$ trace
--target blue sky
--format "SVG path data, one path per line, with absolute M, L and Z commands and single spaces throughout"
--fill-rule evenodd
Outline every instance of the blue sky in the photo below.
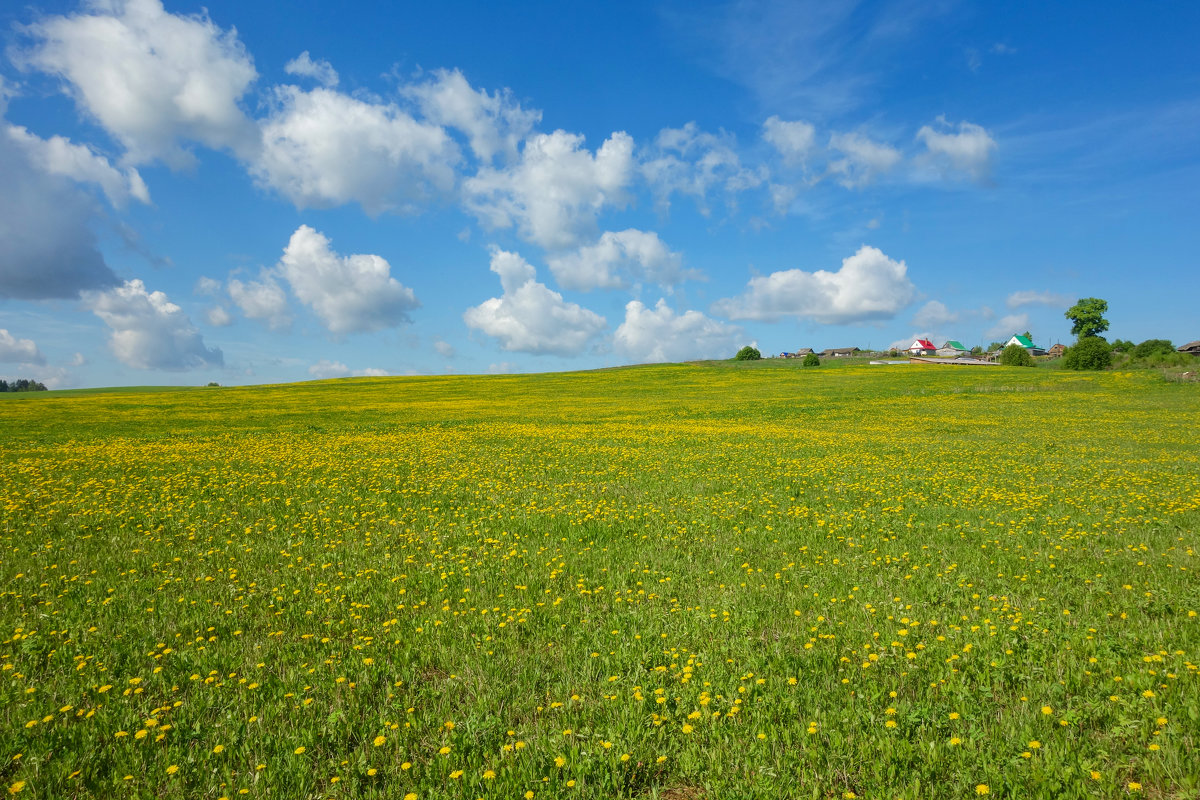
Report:
M 1062 3 L 1006 5 L 959 2 L 548 3 L 325 4 L 99 0 L 92 3 L 5 4 L 0 15 L 0 377 L 36 377 L 54 387 L 281 382 L 350 375 L 547 371 L 727 356 L 748 342 L 771 354 L 803 347 L 884 347 L 920 336 L 983 345 L 1029 329 L 1039 345 L 1070 340 L 1064 310 L 1082 296 L 1109 300 L 1110 337 L 1196 339 L 1200 189 L 1200 6 L 1189 4 Z

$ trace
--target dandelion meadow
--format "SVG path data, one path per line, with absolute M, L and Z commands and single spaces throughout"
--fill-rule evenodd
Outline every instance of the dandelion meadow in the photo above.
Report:
M 1045 369 L 829 366 L 813 369 L 779 361 L 643 367 L 575 374 L 353 380 L 255 388 L 121 390 L 0 397 L 0 779 L 16 797 L 729 798 L 1196 797 L 1200 790 L 1200 493 L 1200 392 L 1149 373 L 1070 374 Z

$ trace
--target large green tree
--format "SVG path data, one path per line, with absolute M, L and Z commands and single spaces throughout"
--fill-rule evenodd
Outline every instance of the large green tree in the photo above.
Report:
M 1108 330 L 1109 322 L 1103 315 L 1109 306 L 1105 300 L 1097 298 L 1082 298 L 1073 306 L 1065 312 L 1065 317 L 1073 322 L 1072 334 L 1077 336 L 1081 340 L 1088 337 L 1096 337 Z

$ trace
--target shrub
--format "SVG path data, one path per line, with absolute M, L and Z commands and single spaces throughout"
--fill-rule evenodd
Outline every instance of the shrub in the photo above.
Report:
M 1030 367 L 1034 366 L 1033 358 L 1025 347 L 1014 343 L 1005 347 L 1000 356 L 999 360 L 1002 365 L 1011 366 L 1015 366 Z
M 1163 339 L 1151 339 L 1142 342 L 1132 349 L 1132 357 L 1141 359 L 1156 355 L 1165 355 L 1175 353 L 1175 348 L 1171 341 Z
M 1100 370 L 1108 368 L 1112 362 L 1112 354 L 1110 345 L 1102 338 L 1093 336 L 1081 338 L 1075 345 L 1067 349 L 1064 355 L 1062 364 L 1064 368 L 1072 370 Z
M 760 352 L 757 348 L 748 345 L 740 349 L 735 356 L 735 360 L 741 361 L 756 360 L 760 360 L 762 356 Z
M 819 366 L 820 362 L 819 358 L 815 352 L 809 352 L 804 359 L 802 365 L 806 367 L 815 366 Z

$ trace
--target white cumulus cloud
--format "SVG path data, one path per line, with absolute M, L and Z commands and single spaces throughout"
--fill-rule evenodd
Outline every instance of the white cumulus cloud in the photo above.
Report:
M 5 132 L 15 145 L 24 151 L 30 163 L 47 174 L 67 177 L 79 183 L 92 183 L 98 185 L 115 208 L 123 208 L 131 197 L 143 203 L 150 203 L 149 192 L 137 169 L 127 168 L 123 171 L 117 169 L 103 156 L 98 154 L 86 145 L 76 144 L 61 136 L 54 136 L 49 139 L 42 139 L 23 127 L 8 125 Z
M 237 104 L 257 75 L 253 62 L 233 30 L 221 30 L 205 15 L 186 16 L 167 13 L 159 0 L 98 0 L 87 5 L 88 10 L 65 16 L 46 16 L 26 28 L 35 43 L 17 57 L 22 64 L 62 77 L 76 103 L 123 144 L 130 164 L 161 159 L 174 166 L 185 166 L 193 160 L 180 143 L 195 142 L 244 154 L 254 149 L 255 128 Z
M 249 166 L 259 183 L 277 191 L 299 208 L 328 208 L 356 201 L 371 216 L 392 210 L 409 211 L 431 198 L 451 192 L 456 182 L 455 165 L 462 159 L 457 146 L 442 127 L 417 120 L 395 104 L 368 102 L 324 87 L 306 91 L 294 86 L 276 87 L 272 112 L 262 123 L 262 152 Z
M 346 377 L 351 376 L 351 371 L 348 366 L 341 362 L 323 359 L 309 367 L 308 371 L 310 375 L 317 379 L 326 379 Z
M 996 142 L 982 126 L 964 121 L 957 124 L 957 129 L 943 117 L 938 117 L 936 127 L 927 125 L 920 128 L 916 138 L 924 143 L 927 149 L 924 159 L 947 175 L 954 172 L 964 173 L 976 181 L 984 181 L 990 173 L 992 151 L 996 149 Z
M 6 329 L 0 328 L 0 362 L 9 362 L 35 364 L 45 364 L 45 359 L 32 339 L 18 339 Z
M 234 321 L 233 317 L 227 309 L 219 305 L 208 308 L 204 313 L 204 317 L 207 323 L 213 327 L 225 327 L 231 325 Z
M 765 170 L 752 170 L 744 166 L 735 149 L 736 143 L 732 136 L 727 134 L 718 135 L 702 131 L 693 121 L 680 128 L 667 128 L 660 131 L 649 154 L 642 162 L 641 170 L 655 195 L 660 209 L 669 208 L 671 195 L 677 193 L 694 198 L 700 211 L 709 214 L 707 200 L 710 190 L 717 188 L 724 190 L 727 204 L 732 205 L 740 192 L 759 186 L 768 178 Z
M 803 121 L 786 121 L 777 116 L 772 116 L 765 121 L 763 128 L 763 138 L 779 152 L 785 164 L 791 166 L 803 164 L 814 149 L 816 132 L 813 125 Z
M 625 306 L 625 318 L 614 334 L 614 342 L 617 350 L 637 362 L 670 362 L 729 357 L 737 349 L 743 333 L 739 327 L 713 320 L 695 309 L 677 315 L 662 298 L 652 310 L 636 299 Z
M 29 152 L 10 136 L 0 134 L 0 297 L 30 299 L 75 298 L 83 289 L 98 289 L 116 285 L 118 281 L 99 251 L 91 226 L 99 211 L 97 201 L 64 176 L 51 174 L 31 163 Z
M 646 282 L 668 288 L 694 275 L 683 270 L 681 256 L 667 247 L 656 233 L 632 229 L 617 232 L 605 232 L 596 243 L 582 246 L 576 251 L 552 257 L 548 261 L 550 269 L 559 285 L 567 289 L 586 291 L 597 288 L 627 288 L 632 284 Z
M 405 89 L 404 93 L 416 102 L 427 121 L 459 130 L 466 136 L 472 151 L 481 162 L 490 162 L 499 154 L 509 161 L 517 157 L 519 144 L 541 120 L 541 111 L 524 109 L 513 98 L 509 90 L 491 92 L 473 89 L 460 70 L 443 70 L 435 72 L 430 80 L 414 84 Z
M 716 301 L 713 312 L 728 318 L 773 321 L 788 317 L 830 324 L 840 324 L 890 319 L 915 299 L 916 289 L 908 277 L 905 262 L 891 259 L 877 248 L 863 245 L 854 255 L 843 260 L 841 268 L 836 271 L 819 270 L 815 272 L 792 269 L 751 278 L 744 294 Z
M 236 278 L 228 280 L 228 295 L 247 318 L 262 320 L 273 330 L 285 330 L 290 327 L 291 321 L 286 294 L 275 278 L 269 271 L 263 270 L 257 281 L 242 281 Z
M 312 60 L 309 51 L 305 50 L 298 56 L 287 63 L 284 68 L 287 74 L 312 78 L 322 85 L 329 88 L 335 87 L 339 82 L 338 74 L 331 64 L 325 60 Z
M 902 159 L 900 152 L 891 146 L 873 140 L 859 133 L 836 133 L 831 136 L 830 148 L 840 153 L 842 157 L 831 161 L 826 169 L 839 183 L 848 188 L 858 188 L 873 182 L 876 178 L 892 170 Z
M 185 312 L 161 291 L 148 292 L 142 281 L 135 279 L 107 291 L 84 293 L 84 304 L 113 330 L 109 340 L 109 347 L 118 360 L 129 366 L 141 369 L 181 370 L 224 365 L 220 348 L 209 348 Z
M 605 318 L 574 303 L 564 301 L 561 295 L 536 281 L 536 269 L 517 254 L 492 248 L 490 269 L 500 277 L 503 294 L 467 310 L 462 317 L 467 325 L 497 339 L 505 351 L 566 356 L 576 355 L 585 349 L 591 340 L 606 327 Z
M 375 331 L 409 322 L 409 312 L 420 305 L 413 291 L 391 276 L 389 262 L 380 256 L 371 254 L 340 255 L 332 250 L 330 240 L 309 226 L 303 224 L 292 235 L 277 268 L 299 300 L 312 308 L 330 332 L 336 334 Z
M 984 332 L 985 337 L 995 339 L 1008 340 L 1012 335 L 1021 333 L 1029 329 L 1030 319 L 1027 313 L 1005 315 L 998 319 L 996 323 Z
M 952 311 L 940 301 L 932 300 L 922 306 L 915 314 L 913 318 L 913 324 L 924 329 L 936 329 L 959 322 L 961 315 Z
M 526 140 L 519 161 L 503 168 L 485 167 L 464 182 L 465 204 L 484 224 L 493 229 L 516 227 L 520 237 L 551 250 L 572 247 L 595 229 L 597 214 L 607 206 L 621 206 L 626 202 L 625 191 L 631 181 L 633 168 L 633 139 L 624 132 L 613 133 L 594 154 L 585 148 L 582 136 L 558 130 L 550 134 L 537 134 Z

